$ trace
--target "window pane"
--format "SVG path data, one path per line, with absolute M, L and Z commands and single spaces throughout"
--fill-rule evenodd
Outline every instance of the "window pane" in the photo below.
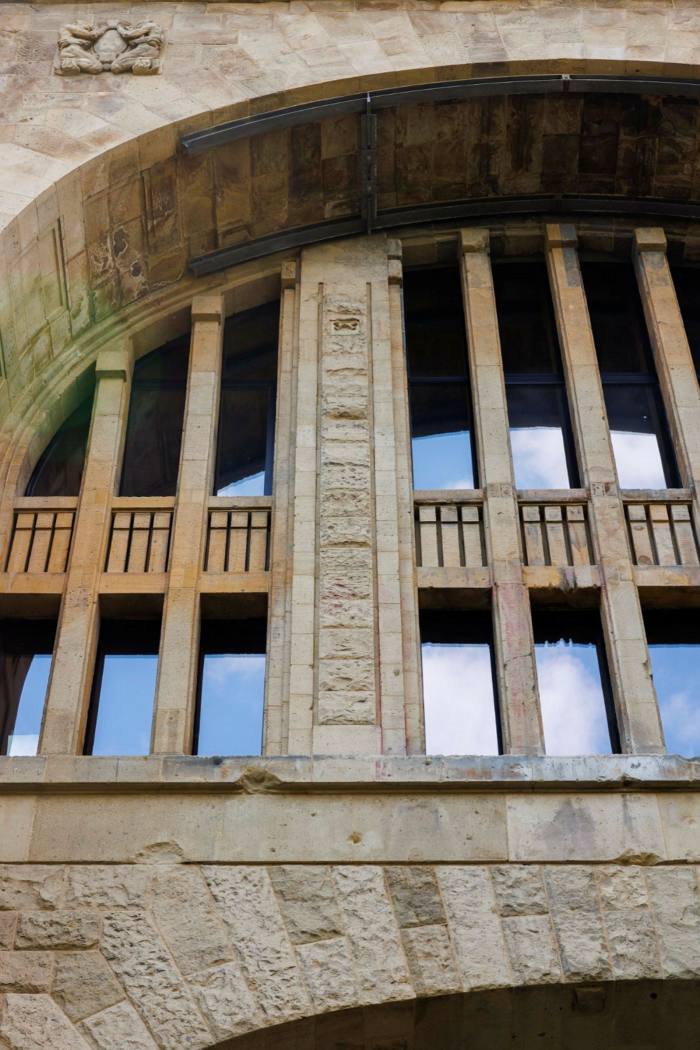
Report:
M 609 754 L 614 750 L 601 671 L 599 646 L 593 636 L 596 626 L 563 613 L 546 619 L 534 617 L 535 652 L 546 753 L 552 755 Z
M 638 372 L 655 375 L 650 345 L 635 276 L 631 263 L 610 261 L 596 262 L 583 261 L 581 267 L 593 333 L 601 373 L 633 373 Z
M 673 484 L 673 478 L 668 478 L 661 454 L 662 422 L 654 389 L 643 385 L 615 385 L 605 385 L 604 392 L 612 443 L 621 488 L 636 488 L 661 489 Z
M 688 757 L 700 757 L 700 632 L 698 628 L 698 611 L 689 609 L 681 612 L 666 610 L 644 614 L 655 688 L 657 695 L 667 752 Z
M 672 274 L 681 311 L 697 374 L 700 378 L 700 267 L 673 267 Z
M 266 493 L 266 467 L 268 456 L 268 429 L 274 409 L 268 388 L 222 389 L 221 400 L 222 419 L 228 422 L 219 428 L 216 487 L 216 495 L 262 495 Z
M 493 274 L 504 372 L 511 373 L 561 374 L 561 366 L 556 329 L 546 268 L 543 261 L 532 260 L 520 263 L 499 262 L 493 265 Z
M 261 753 L 262 739 L 265 668 L 265 656 L 261 654 L 218 654 L 204 654 L 203 661 L 198 740 L 195 752 L 200 755 L 257 755 Z
M 575 481 L 570 476 L 566 454 L 565 435 L 568 422 L 565 417 L 564 392 L 557 386 L 510 385 L 506 388 L 510 428 L 510 435 L 516 486 L 521 489 L 567 488 Z
M 225 322 L 222 377 L 223 383 L 249 381 L 276 382 L 278 333 L 279 329 L 279 302 L 275 301 L 229 317 Z
M 144 755 L 149 754 L 158 659 L 158 643 L 160 627 L 156 622 L 131 621 L 123 623 L 108 621 L 102 624 L 86 751 L 94 755 Z
M 406 339 L 408 370 L 410 377 L 467 376 L 467 348 L 459 273 L 457 267 L 443 267 L 438 269 L 407 270 L 404 275 L 404 292 Z
M 7 621 L 0 622 L 0 754 L 19 756 L 36 755 L 42 721 L 51 663 L 56 624 L 50 621 Z
M 474 488 L 474 481 L 469 404 L 466 385 L 445 383 L 423 385 L 416 383 L 411 386 L 410 395 L 413 465 L 413 483 L 415 489 L 447 489 Z
M 134 368 L 120 493 L 126 496 L 174 496 L 177 484 L 185 402 L 189 353 L 189 335 L 150 353 L 137 361 Z
M 35 468 L 26 490 L 27 496 L 75 496 L 79 495 L 92 410 L 93 397 L 91 393 L 61 426 L 43 454 Z
M 499 733 L 492 665 L 491 624 L 489 614 L 455 611 L 423 613 L 421 619 L 422 656 L 426 746 L 427 754 L 499 754 Z

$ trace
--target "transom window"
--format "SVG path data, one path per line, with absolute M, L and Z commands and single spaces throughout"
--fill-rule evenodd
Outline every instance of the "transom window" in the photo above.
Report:
M 700 757 L 700 630 L 698 626 L 698 609 L 690 608 L 683 610 L 646 610 L 644 617 L 655 688 L 659 705 L 667 752 L 688 757 Z
M 79 495 L 92 412 L 93 394 L 92 392 L 65 421 L 59 428 L 37 463 L 26 489 L 26 495 L 38 497 L 74 496 Z

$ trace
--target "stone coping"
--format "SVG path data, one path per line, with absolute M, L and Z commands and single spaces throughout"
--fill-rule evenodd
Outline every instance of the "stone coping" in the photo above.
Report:
M 236 793 L 281 793 L 337 790 L 343 792 L 382 793 L 400 789 L 431 792 L 522 790 L 551 791 L 675 789 L 686 791 L 700 789 L 700 760 L 658 755 L 619 755 L 563 757 L 533 756 L 456 757 L 448 756 L 285 756 L 228 758 L 181 756 L 112 757 L 73 756 L 0 757 L 0 792 L 100 790 L 209 790 L 213 787 Z

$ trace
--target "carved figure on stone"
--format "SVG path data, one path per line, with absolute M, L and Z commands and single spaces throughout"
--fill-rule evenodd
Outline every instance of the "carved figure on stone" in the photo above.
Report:
M 107 71 L 117 74 L 131 71 L 135 75 L 156 75 L 160 69 L 160 59 L 164 38 L 163 30 L 149 18 L 134 24 L 113 19 L 97 26 L 82 21 L 65 25 L 60 32 L 54 71 L 60 75 L 73 75 L 83 73 L 96 74 Z

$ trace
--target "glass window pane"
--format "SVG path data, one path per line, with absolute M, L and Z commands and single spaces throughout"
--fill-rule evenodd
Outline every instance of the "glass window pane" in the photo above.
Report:
M 85 752 L 95 755 L 144 755 L 149 754 L 158 660 L 159 623 L 152 621 L 131 621 L 125 622 L 107 621 L 102 624 L 88 734 Z
M 467 386 L 463 384 L 416 384 L 411 385 L 410 395 L 413 465 L 413 483 L 415 489 L 457 489 L 474 487 L 474 473 L 472 453 L 470 417 Z
M 497 306 L 503 365 L 505 373 L 561 374 L 561 366 L 556 329 L 546 268 L 543 261 L 534 259 L 526 262 L 496 262 L 493 267 L 494 286 Z
M 566 455 L 565 434 L 568 423 L 563 390 L 557 386 L 510 385 L 506 388 L 510 428 L 510 436 L 516 487 L 522 489 L 569 488 L 575 481 L 570 476 Z
M 221 418 L 227 422 L 219 428 L 215 495 L 262 495 L 269 491 L 266 487 L 268 455 L 268 430 L 274 410 L 269 388 L 265 387 L 224 389 L 221 394 Z
M 638 372 L 655 375 L 650 345 L 636 280 L 631 262 L 601 261 L 582 261 L 581 268 L 593 334 L 601 373 L 633 373 Z
M 698 627 L 698 611 L 694 609 L 680 611 L 664 609 L 653 612 L 645 612 L 645 623 L 655 688 L 657 695 L 667 752 L 688 757 L 700 757 L 700 631 Z
M 541 618 L 534 617 L 535 652 L 546 753 L 552 755 L 610 754 L 613 748 L 600 662 L 600 650 L 592 635 L 595 628 L 563 613 L 543 622 Z
M 92 411 L 93 397 L 92 392 L 61 426 L 47 447 L 35 468 L 26 490 L 27 496 L 75 496 L 79 495 Z
M 222 378 L 223 384 L 254 381 L 261 382 L 275 382 L 276 378 L 279 323 L 279 302 L 275 301 L 255 308 L 232 315 L 225 321 Z
M 654 389 L 643 385 L 615 385 L 605 385 L 604 392 L 608 419 L 620 486 L 626 488 L 662 489 L 673 483 L 673 479 L 667 476 L 661 452 L 662 429 L 663 425 Z
M 407 270 L 404 275 L 405 324 L 408 371 L 410 377 L 467 376 L 467 349 L 459 272 L 455 266 L 433 269 Z
M 0 624 L 0 753 L 15 756 L 31 756 L 37 753 L 51 664 L 55 629 L 53 621 L 5 621 Z
M 207 653 L 203 657 L 198 739 L 195 753 L 202 755 L 261 755 L 262 740 L 265 663 L 265 654 Z
M 189 351 L 189 334 L 143 357 L 135 363 L 130 403 L 120 493 L 126 496 L 174 496 L 177 484 L 186 392 Z

